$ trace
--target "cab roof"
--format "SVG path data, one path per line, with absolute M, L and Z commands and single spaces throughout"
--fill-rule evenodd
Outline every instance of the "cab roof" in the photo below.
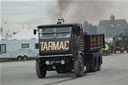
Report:
M 36 27 L 39 28 L 45 28 L 58 27 L 68 27 L 79 26 L 83 26 L 80 24 L 74 23 L 76 24 L 57 24 L 45 25 L 40 25 Z

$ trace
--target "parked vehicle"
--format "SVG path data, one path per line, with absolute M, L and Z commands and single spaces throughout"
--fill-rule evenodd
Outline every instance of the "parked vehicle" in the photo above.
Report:
M 120 35 L 113 37 L 113 50 L 115 54 L 117 52 L 115 51 L 120 51 L 122 53 L 125 51 L 127 51 L 128 54 L 128 36 L 126 35 L 120 34 L 122 35 Z
M 38 47 L 38 43 L 37 39 L 32 39 L 28 40 L 1 40 L 0 47 L 0 54 L 1 52 L 0 57 L 1 58 L 15 59 L 20 60 L 26 60 L 30 58 L 35 58 L 38 54 L 38 49 L 39 51 Z

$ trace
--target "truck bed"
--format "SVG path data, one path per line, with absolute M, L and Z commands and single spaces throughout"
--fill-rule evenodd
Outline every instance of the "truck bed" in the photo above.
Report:
M 84 35 L 84 50 L 87 51 L 96 51 L 104 47 L 105 47 L 104 34 L 87 34 L 89 35 Z

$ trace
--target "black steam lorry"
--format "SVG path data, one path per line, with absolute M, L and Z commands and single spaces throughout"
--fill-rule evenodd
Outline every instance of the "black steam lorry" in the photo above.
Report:
M 88 72 L 95 72 L 100 70 L 101 68 L 102 60 L 102 56 L 100 50 L 102 48 L 103 48 L 105 43 L 104 38 L 104 34 L 98 34 L 88 35 L 88 34 L 83 32 L 83 29 L 81 24 L 61 24 L 59 21 L 58 24 L 48 25 L 39 25 L 34 31 L 34 33 L 35 35 L 38 30 L 39 44 L 39 54 L 36 59 L 36 72 L 38 77 L 41 78 L 45 78 L 46 76 L 47 71 L 55 71 L 58 73 L 65 73 L 69 72 L 74 71 L 75 76 L 78 77 L 82 76 L 84 72 L 84 66 L 86 66 L 87 73 Z

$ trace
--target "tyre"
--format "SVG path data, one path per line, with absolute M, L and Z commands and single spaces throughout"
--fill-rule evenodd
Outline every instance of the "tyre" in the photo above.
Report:
M 98 60 L 97 71 L 100 71 L 101 69 L 101 64 L 102 56 L 100 56 Z
M 100 71 L 101 69 L 101 62 L 97 67 L 97 71 Z
M 84 72 L 84 61 L 82 56 L 80 54 L 78 57 L 74 62 L 74 66 L 75 76 L 78 77 L 82 76 Z
M 89 65 L 87 62 L 86 67 L 87 72 L 91 72 L 91 70 L 90 63 Z
M 27 56 L 23 56 L 23 60 L 28 60 L 28 57 Z
M 123 49 L 122 51 L 121 49 L 120 53 L 124 53 Z
M 19 55 L 17 58 L 18 61 L 21 61 L 22 59 L 21 55 L 20 57 Z
M 38 77 L 41 78 L 45 78 L 46 76 L 46 70 L 43 70 L 43 68 L 41 68 L 39 61 L 36 61 L 36 72 Z
M 96 57 L 93 57 L 92 63 L 90 64 L 91 72 L 96 72 L 97 70 L 98 63 Z

